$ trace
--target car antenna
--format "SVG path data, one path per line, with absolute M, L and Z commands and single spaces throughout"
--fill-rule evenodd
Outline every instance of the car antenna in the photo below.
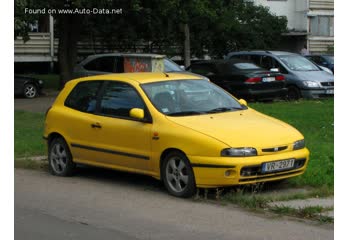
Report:
M 164 73 L 166 77 L 170 77 L 169 76 L 166 72 L 162 72 Z

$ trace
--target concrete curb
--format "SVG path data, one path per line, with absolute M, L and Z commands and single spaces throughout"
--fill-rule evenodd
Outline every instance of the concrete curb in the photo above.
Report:
M 334 208 L 334 197 L 332 196 L 333 197 L 323 198 L 313 198 L 298 200 L 282 201 L 278 201 L 270 203 L 269 204 L 270 207 L 289 207 L 295 209 L 300 209 L 308 207 L 313 207 L 320 206 L 326 208 Z M 330 211 L 329 211 L 321 213 L 321 215 L 330 217 L 334 218 L 334 210 Z

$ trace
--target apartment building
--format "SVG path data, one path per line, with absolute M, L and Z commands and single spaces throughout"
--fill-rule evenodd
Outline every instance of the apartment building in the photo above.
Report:
M 284 40 L 282 46 L 283 50 L 289 50 L 298 53 L 305 43 L 311 53 L 322 53 L 332 51 L 334 44 L 334 0 L 251 0 L 254 4 L 266 6 L 270 8 L 270 12 L 279 16 L 286 16 L 288 20 L 288 33 L 284 33 Z

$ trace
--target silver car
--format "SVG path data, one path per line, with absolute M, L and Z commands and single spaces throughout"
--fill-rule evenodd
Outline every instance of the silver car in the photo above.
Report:
M 301 55 L 288 52 L 276 51 L 244 51 L 240 52 L 232 52 L 227 55 L 226 59 L 238 58 L 252 61 L 262 67 L 271 71 L 280 71 L 285 77 L 288 90 L 288 98 L 295 101 L 301 97 L 306 98 L 318 98 L 330 96 L 334 96 L 334 76 L 328 72 L 324 71 L 318 66 Z
M 74 78 L 96 75 L 112 73 L 137 72 L 180 72 L 184 71 L 181 67 L 163 55 L 157 54 L 142 54 L 120 53 L 110 53 L 106 54 L 101 54 L 91 55 L 75 66 L 74 71 Z

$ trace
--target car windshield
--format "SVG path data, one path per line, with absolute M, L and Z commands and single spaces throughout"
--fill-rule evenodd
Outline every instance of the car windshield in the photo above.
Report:
M 246 109 L 246 107 L 242 106 L 237 100 L 220 88 L 206 80 L 178 80 L 174 81 L 166 81 L 142 84 L 143 89 L 154 106 L 162 113 L 169 116 L 181 116 L 206 114 L 242 110 Z
M 332 64 L 334 64 L 334 56 L 323 56 L 326 60 Z
M 184 71 L 181 67 L 171 60 L 166 58 L 164 60 L 164 66 L 165 72 L 182 72 Z
M 318 67 L 309 60 L 307 58 L 297 55 L 287 55 L 283 56 L 279 56 L 283 63 L 287 65 L 288 67 L 289 68 L 294 71 L 320 71 Z

